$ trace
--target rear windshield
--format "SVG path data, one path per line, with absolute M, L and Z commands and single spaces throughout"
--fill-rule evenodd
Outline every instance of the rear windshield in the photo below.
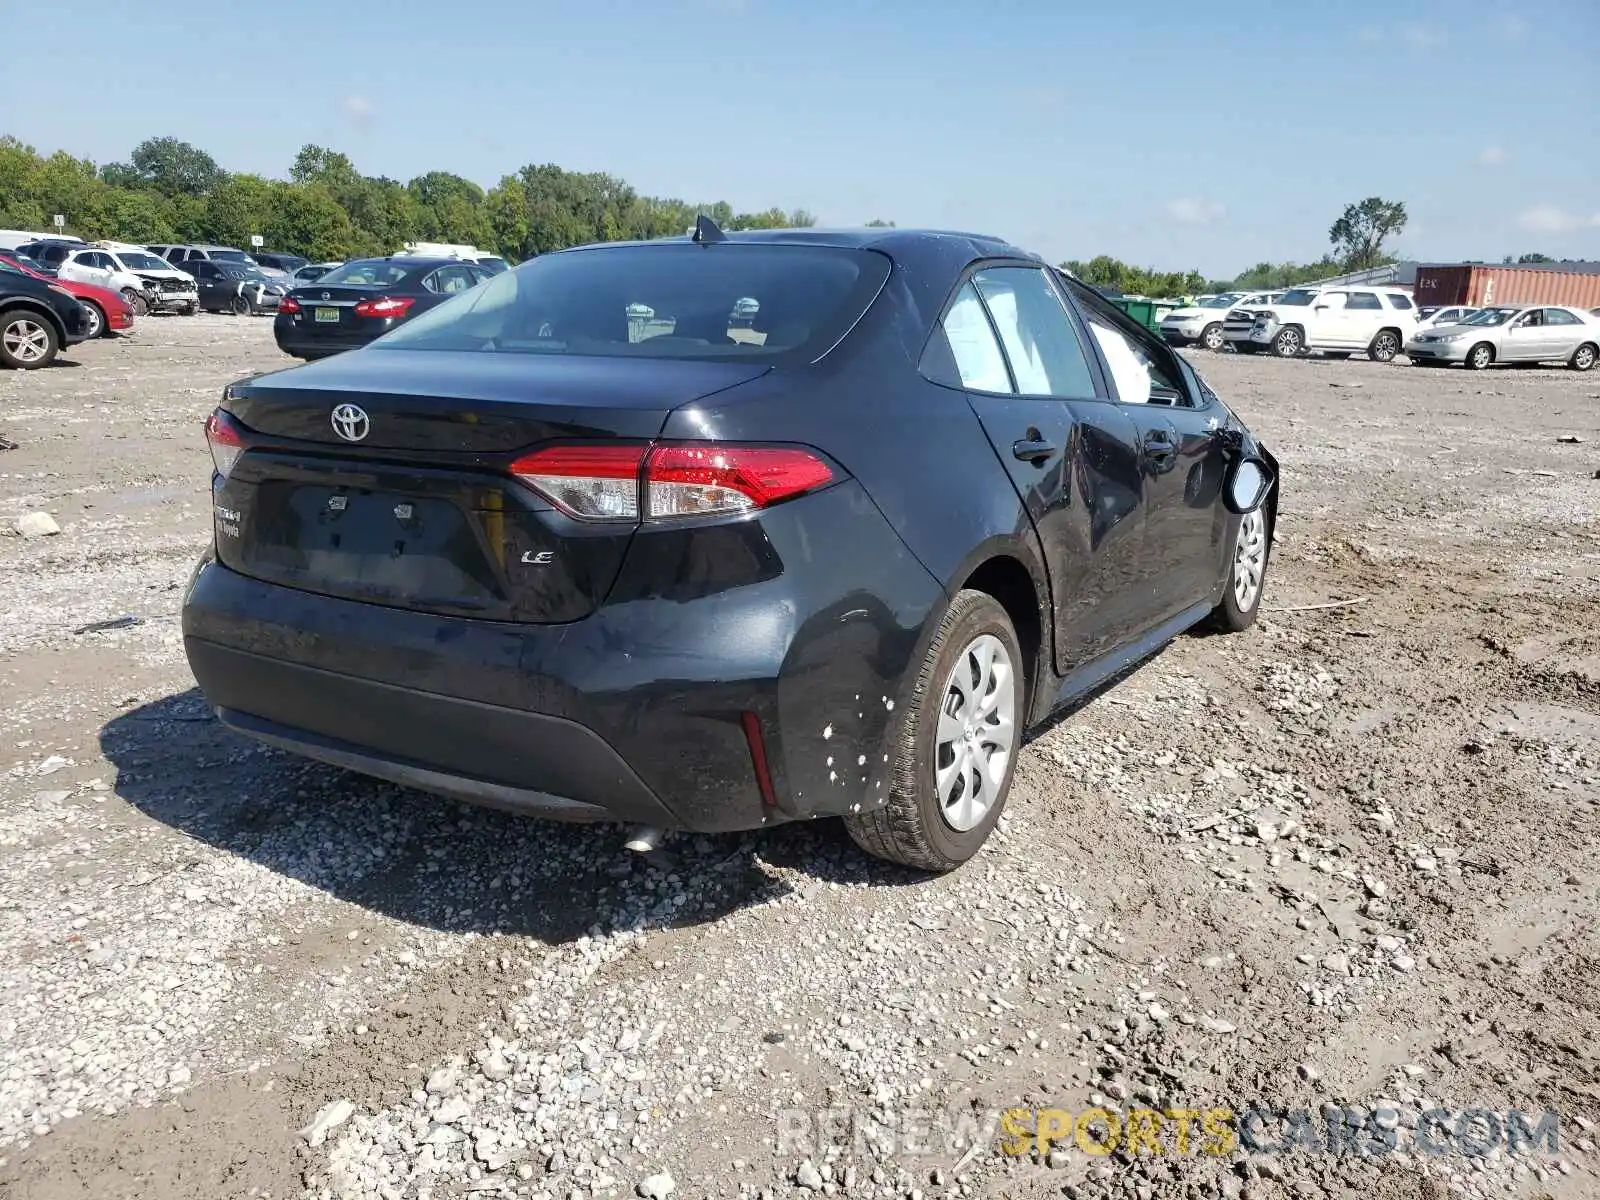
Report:
M 208 251 L 209 256 L 212 261 L 230 262 L 248 265 L 255 265 L 253 259 L 241 251 L 229 249 L 215 249 Z
M 350 286 L 391 286 L 403 280 L 411 268 L 398 266 L 386 259 L 352 261 L 332 270 L 316 281 L 331 286 L 341 285 Z
M 566 355 L 701 359 L 816 357 L 832 346 L 864 312 L 888 276 L 889 260 L 876 252 L 832 247 L 731 244 L 708 246 L 675 243 L 587 249 L 538 257 L 406 323 L 381 340 L 383 347 L 432 350 L 475 350 Z

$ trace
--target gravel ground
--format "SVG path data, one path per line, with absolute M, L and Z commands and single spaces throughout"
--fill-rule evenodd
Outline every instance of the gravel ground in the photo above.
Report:
M 144 319 L 135 337 L 76 348 L 50 371 L 0 374 L 0 521 L 0 719 L 0 1194 L 9 1197 L 310 1197 L 873 1196 L 1579 1197 L 1600 1194 L 1591 1129 L 1600 1116 L 1600 524 L 1600 377 L 1555 370 L 1423 371 L 1405 366 L 1196 355 L 1198 366 L 1276 448 L 1286 475 L 1265 616 L 1242 637 L 1187 637 L 1039 735 L 1021 759 L 1008 817 L 986 853 L 954 876 L 928 880 L 864 859 L 831 824 L 727 838 L 676 837 L 647 860 L 622 851 L 615 830 L 534 823 L 404 791 L 244 743 L 217 727 L 193 689 L 178 640 L 177 595 L 210 530 L 201 422 L 225 382 L 282 364 L 264 320 L 202 317 Z M 1269 1125 L 1283 1154 L 1185 1142 L 1168 1116 L 1157 1141 L 1097 1156 L 1073 1139 L 1007 1155 L 1001 1109 L 1110 1109 L 1133 1130 L 1140 1113 L 1256 1107 L 1308 1112 L 1311 1123 Z M 1515 1155 L 1463 1136 L 1424 1153 L 1430 1109 L 1560 1114 L 1560 1138 Z M 1341 1132 L 1393 1131 L 1394 1153 L 1339 1153 Z

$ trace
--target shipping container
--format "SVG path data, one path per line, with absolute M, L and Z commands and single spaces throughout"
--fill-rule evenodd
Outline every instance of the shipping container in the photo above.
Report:
M 1463 264 L 1419 266 L 1414 291 L 1417 306 L 1549 304 L 1588 309 L 1600 306 L 1600 264 L 1573 264 L 1588 269 L 1564 270 L 1548 266 Z

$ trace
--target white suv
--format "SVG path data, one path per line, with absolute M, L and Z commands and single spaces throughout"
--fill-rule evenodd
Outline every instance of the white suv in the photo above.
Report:
M 1331 357 L 1347 358 L 1354 352 L 1365 352 L 1374 362 L 1390 362 L 1417 328 L 1416 308 L 1409 294 L 1399 289 L 1343 287 L 1305 287 L 1288 290 L 1276 303 L 1265 307 L 1234 309 L 1224 327 L 1224 336 L 1239 352 L 1252 353 L 1267 347 L 1279 357 L 1293 357 L 1313 350 Z
M 1281 296 L 1282 292 L 1233 292 L 1198 297 L 1194 305 L 1176 308 L 1161 318 L 1160 333 L 1169 344 L 1180 346 L 1199 342 L 1206 350 L 1216 351 L 1223 349 L 1225 344 L 1223 329 L 1226 318 L 1234 308 L 1270 305 Z
M 62 279 L 104 287 L 120 293 L 138 315 L 153 311 L 176 311 L 191 315 L 198 310 L 198 292 L 194 278 L 141 247 L 115 242 L 99 242 L 71 252 L 60 262 L 57 273 Z

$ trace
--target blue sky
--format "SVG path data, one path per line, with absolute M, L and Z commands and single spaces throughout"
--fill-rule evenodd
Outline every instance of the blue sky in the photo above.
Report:
M 0 21 L 60 56 L 9 54 L 0 64 L 0 128 L 42 149 L 114 161 L 145 137 L 170 134 L 204 147 L 227 168 L 281 176 L 305 141 L 346 151 L 364 172 L 406 179 L 431 168 L 449 169 L 488 185 L 529 161 L 615 173 L 645 193 L 733 203 L 737 208 L 806 207 L 832 226 L 871 220 L 994 232 L 1057 260 L 1107 253 L 1142 264 L 1230 275 L 1261 259 L 1312 259 L 1327 248 L 1326 230 L 1346 202 L 1374 194 L 1407 202 L 1412 224 L 1397 249 L 1423 259 L 1489 258 L 1535 250 L 1559 257 L 1600 257 L 1600 2 L 1284 4 L 1154 1 L 1084 4 L 1015 0 L 810 0 L 485 0 L 227 4 L 96 0 L 38 5 L 0 0 Z

